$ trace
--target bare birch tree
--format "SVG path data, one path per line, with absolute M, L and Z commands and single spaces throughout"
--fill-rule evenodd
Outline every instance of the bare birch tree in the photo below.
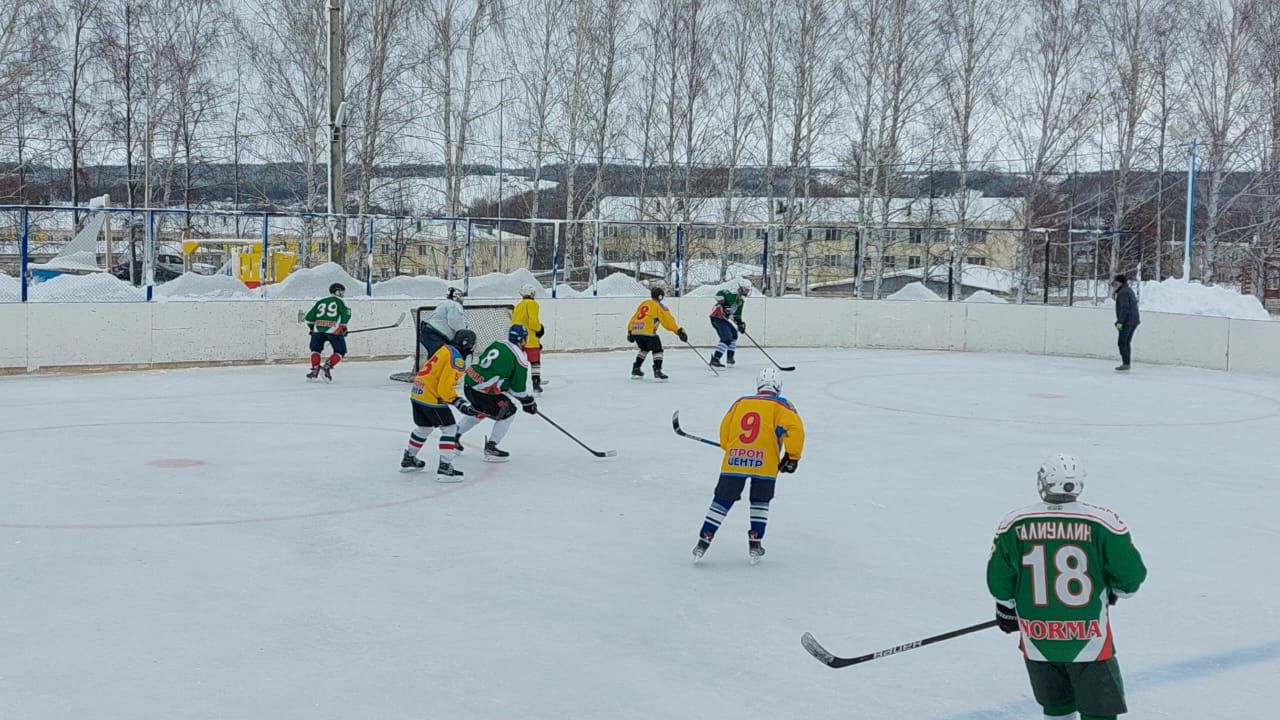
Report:
M 1041 207 L 1052 188 L 1052 177 L 1079 146 L 1089 125 L 1087 120 L 1098 113 L 1095 86 L 1089 64 L 1090 37 L 1096 22 L 1096 8 L 1087 0 L 1035 0 L 1031 5 L 1029 23 L 1020 51 L 1014 55 L 1021 70 L 1016 87 L 1007 90 L 1004 114 L 1009 123 L 1008 134 L 1024 171 L 1023 228 L 1018 254 L 1017 301 L 1023 302 L 1030 271 L 1032 228 L 1041 225 Z
M 1248 190 L 1248 183 L 1227 184 L 1233 171 L 1247 166 L 1258 159 L 1248 141 L 1258 125 L 1254 79 L 1251 66 L 1250 26 L 1258 3 L 1254 0 L 1223 0 L 1198 6 L 1195 10 L 1190 52 L 1184 54 L 1185 72 L 1192 108 L 1190 123 L 1202 141 L 1204 168 L 1207 178 L 1204 231 L 1200 236 L 1204 262 L 1202 280 L 1211 285 L 1219 272 L 1217 246 L 1227 215 Z
M 942 50 L 939 65 L 943 101 L 944 155 L 955 167 L 957 186 L 953 201 L 954 224 L 950 241 L 948 299 L 954 299 L 957 284 L 962 280 L 962 264 L 970 244 L 969 229 L 972 220 L 971 195 L 973 174 L 989 156 L 993 142 L 994 109 L 1006 56 L 1003 46 L 1017 13 L 1016 5 L 1008 0 L 941 0 L 939 23 Z

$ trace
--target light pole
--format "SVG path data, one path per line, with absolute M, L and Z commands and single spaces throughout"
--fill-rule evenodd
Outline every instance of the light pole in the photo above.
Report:
M 328 190 L 327 211 L 329 215 L 330 237 L 328 259 L 333 261 L 333 249 L 335 242 L 345 242 L 345 220 L 336 217 L 345 211 L 344 174 L 345 170 L 344 133 L 346 106 L 344 100 L 342 39 L 343 0 L 328 0 L 327 57 L 329 138 Z M 340 251 L 338 256 L 344 259 L 345 253 Z

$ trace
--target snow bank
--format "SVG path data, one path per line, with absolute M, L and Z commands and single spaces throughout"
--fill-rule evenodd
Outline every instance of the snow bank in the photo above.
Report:
M 0 271 L 0 302 L 15 302 L 20 300 L 21 296 L 21 286 L 18 279 Z
M 316 267 L 298 270 L 292 273 L 281 283 L 266 286 L 266 297 L 270 299 L 314 299 L 327 296 L 330 285 L 336 282 L 344 285 L 349 296 L 363 295 L 364 282 L 356 279 L 348 274 L 341 266 L 335 263 L 326 263 Z
M 896 292 L 886 297 L 887 300 L 931 301 L 937 301 L 942 299 L 939 296 L 919 282 L 907 284 Z
M 1179 279 L 1167 279 L 1159 282 L 1151 281 L 1142 282 L 1139 289 L 1139 307 L 1148 311 L 1211 316 L 1255 320 L 1272 320 L 1271 315 L 1254 295 L 1243 295 L 1229 287 L 1207 286 L 1195 282 L 1188 284 Z
M 964 302 L 979 303 L 1006 304 L 1008 301 L 984 290 L 980 290 L 975 292 L 965 299 Z
M 483 298 L 517 298 L 521 296 L 521 288 L 526 284 L 534 284 L 538 289 L 538 297 L 550 297 L 548 293 L 528 269 L 522 268 L 509 273 L 493 273 L 471 278 L 468 289 L 468 297 Z
M 435 299 L 442 298 L 446 295 L 450 283 L 433 276 L 424 275 L 420 276 L 398 276 L 373 284 L 373 297 Z
M 1273 320 L 1272 316 L 1254 295 L 1240 293 L 1228 286 L 1206 286 L 1198 282 L 1184 283 L 1181 279 L 1172 278 L 1161 281 L 1147 281 L 1133 284 L 1139 296 L 1139 311 L 1210 316 L 1251 320 Z M 1075 306 L 1095 306 L 1093 299 L 1075 302 Z M 1108 307 L 1114 306 L 1114 299 L 1109 298 L 1095 305 Z
M 631 277 L 621 273 L 614 273 L 597 282 L 596 286 L 597 294 L 602 297 L 644 297 L 649 296 L 650 292 L 648 288 Z M 589 289 L 583 294 L 591 294 Z
M 158 286 L 155 292 L 156 297 L 163 300 L 208 299 L 242 299 L 255 297 L 255 293 L 237 279 L 226 275 L 203 275 L 192 272 L 188 272 L 173 280 Z
M 590 296 L 590 292 L 589 290 L 585 293 L 578 291 L 571 286 L 563 283 L 555 287 L 556 297 L 559 298 L 574 298 L 586 296 Z
M 722 290 L 738 291 L 741 281 L 737 276 L 723 283 L 701 285 L 685 293 L 686 296 L 693 297 L 704 297 L 713 296 L 718 292 Z M 753 285 L 753 295 L 758 294 Z
M 29 286 L 29 300 L 39 302 L 130 302 L 143 301 L 147 298 L 145 288 L 134 286 L 107 273 L 95 273 L 87 275 L 74 275 L 64 274 Z

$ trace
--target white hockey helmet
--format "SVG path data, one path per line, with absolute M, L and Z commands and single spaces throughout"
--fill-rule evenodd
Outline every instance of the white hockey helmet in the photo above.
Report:
M 1040 465 L 1037 476 L 1039 494 L 1043 501 L 1057 504 L 1074 502 L 1084 488 L 1084 480 L 1087 474 L 1083 466 L 1076 457 L 1063 453 L 1057 453 L 1045 459 Z
M 740 277 L 738 280 L 738 285 L 739 290 L 744 291 L 740 294 L 746 294 L 753 289 L 751 282 L 745 277 Z
M 521 296 L 525 298 L 532 298 L 536 297 L 539 287 L 532 283 L 526 283 L 521 287 L 520 292 Z
M 783 385 L 782 377 L 780 373 L 777 369 L 770 367 L 766 367 L 759 372 L 757 379 L 757 391 L 771 393 L 776 395 L 781 393 Z

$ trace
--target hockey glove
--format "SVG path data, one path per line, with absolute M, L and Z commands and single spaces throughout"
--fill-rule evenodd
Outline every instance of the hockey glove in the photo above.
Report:
M 348 332 L 346 324 L 339 324 L 332 333 L 335 335 L 340 336 L 344 336 Z
M 997 602 L 996 609 L 996 621 L 1000 630 L 1006 633 L 1011 633 L 1018 632 L 1019 628 L 1018 618 L 1015 609 L 1004 605 L 1004 604 Z
M 628 333 L 627 338 L 627 342 L 630 343 L 634 343 L 636 342 L 636 338 L 634 334 Z
M 535 332 L 535 336 L 540 339 L 544 336 L 545 332 L 545 327 L 541 327 Z
M 308 323 L 308 330 L 309 334 L 315 334 L 315 328 L 314 323 Z
M 738 319 L 736 322 L 737 331 L 741 332 L 745 332 L 746 328 L 746 324 L 744 320 Z
M 1124 327 L 1123 323 L 1121 322 L 1116 322 L 1115 325 L 1115 329 L 1118 331 L 1122 331 Z
M 459 397 L 454 400 L 452 404 L 461 414 L 468 416 L 477 416 L 477 412 L 475 408 L 467 403 L 463 398 Z
M 688 342 L 688 336 L 686 332 L 682 327 L 677 330 L 677 335 L 682 342 Z
M 794 473 L 798 466 L 799 459 L 784 454 L 783 458 L 779 462 L 779 473 Z
M 520 398 L 523 411 L 529 414 L 537 414 L 538 410 L 536 401 L 531 397 Z
M 1118 602 L 1118 597 L 1116 593 L 1112 590 L 1108 590 L 1108 604 L 1113 606 Z

